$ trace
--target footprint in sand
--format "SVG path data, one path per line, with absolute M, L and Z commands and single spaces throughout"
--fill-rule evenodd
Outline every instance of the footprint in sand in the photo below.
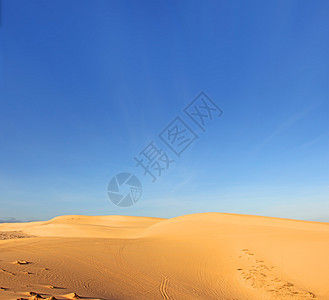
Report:
M 30 275 L 34 273 L 28 271 L 24 271 L 23 274 Z
M 70 299 L 81 299 L 80 296 L 75 293 L 71 293 L 63 296 L 66 297 Z
M 18 260 L 14 262 L 13 263 L 13 264 L 20 265 L 26 265 L 31 263 L 24 260 Z
M 31 292 L 26 293 L 26 295 L 31 297 L 33 297 L 28 299 L 43 299 L 43 297 L 39 294 L 33 291 L 29 291 Z
M 42 286 L 45 288 L 52 289 L 65 289 L 65 288 L 57 286 L 47 285 Z
M 55 289 L 57 288 L 51 285 L 46 285 L 45 288 L 54 289 Z
M 4 269 L 0 269 L 0 272 L 2 272 L 13 276 L 17 274 L 11 272 Z
M 267 293 L 276 299 L 288 297 L 292 299 L 301 299 L 302 296 L 304 300 L 305 299 L 316 298 L 316 295 L 313 293 L 304 291 L 291 282 L 287 282 L 282 279 L 278 277 L 273 266 L 269 266 L 262 260 L 256 258 L 256 255 L 247 249 L 243 249 L 242 251 L 244 259 L 239 257 L 243 265 L 243 269 L 241 268 L 237 269 L 244 280 L 249 285 L 253 288 L 260 289 Z

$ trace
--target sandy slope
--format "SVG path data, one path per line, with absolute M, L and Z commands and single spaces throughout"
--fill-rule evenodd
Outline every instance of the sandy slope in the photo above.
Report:
M 53 296 L 59 299 L 74 299 L 74 293 L 86 299 L 267 299 L 329 299 L 329 224 L 253 216 L 215 213 L 189 215 L 170 219 L 113 216 L 94 217 L 78 216 L 62 216 L 46 222 L 40 222 L 0 225 L 0 259 L 0 299 L 37 299 L 35 295 L 28 294 L 34 292 L 45 298 Z

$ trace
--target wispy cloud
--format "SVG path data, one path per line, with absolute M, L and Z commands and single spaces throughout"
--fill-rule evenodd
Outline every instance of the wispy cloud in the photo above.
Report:
M 283 122 L 277 127 L 266 137 L 263 140 L 254 150 L 254 154 L 259 152 L 276 137 L 280 135 L 286 131 L 292 126 L 304 118 L 319 105 L 315 104 L 313 104 L 302 110 L 292 115 L 286 120 Z
M 297 148 L 300 149 L 306 148 L 311 146 L 319 142 L 325 138 L 328 138 L 329 137 L 329 133 L 324 134 L 320 135 L 313 139 L 309 141 L 298 146 Z
M 275 137 L 279 135 L 285 131 L 293 125 L 308 115 L 315 107 L 315 105 L 312 105 L 301 111 L 300 111 L 293 115 L 279 126 L 267 137 L 264 139 L 263 144 L 265 144 L 272 140 Z

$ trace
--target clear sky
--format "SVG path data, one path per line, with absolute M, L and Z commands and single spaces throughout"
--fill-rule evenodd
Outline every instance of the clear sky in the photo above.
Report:
M 45 219 L 64 214 L 110 215 L 114 214 L 171 217 L 191 213 L 213 211 L 264 215 L 322 221 L 329 220 L 329 1 L 84 1 L 18 1 L 2 0 L 0 36 L 1 47 L 0 116 L 0 218 Z M 143 186 L 143 195 L 132 207 L 120 208 L 113 204 L 107 196 L 107 186 L 112 176 L 121 172 L 131 172 L 139 178 Z M 177 115 L 200 137 L 178 157 L 157 137 Z M 175 161 L 155 182 L 138 167 L 134 159 L 152 141 Z M 208 122 L 204 133 L 182 111 L 203 90 L 223 111 L 223 115 Z

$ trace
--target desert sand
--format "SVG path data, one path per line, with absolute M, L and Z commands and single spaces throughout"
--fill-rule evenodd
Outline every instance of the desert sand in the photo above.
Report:
M 329 299 L 329 223 L 312 222 L 256 216 L 216 213 L 203 213 L 167 219 L 119 216 L 63 216 L 44 222 L 0 224 L 0 299 L 79 299 L 190 299 L 320 299 Z

